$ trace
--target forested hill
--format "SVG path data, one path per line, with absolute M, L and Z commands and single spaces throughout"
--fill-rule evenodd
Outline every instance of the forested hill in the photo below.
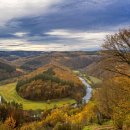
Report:
M 52 68 L 55 73 L 55 75 L 61 78 L 61 79 L 73 81 L 76 83 L 81 83 L 81 82 L 77 76 L 75 75 L 74 74 L 72 70 L 67 67 L 60 64 L 56 62 L 52 62 L 50 63 L 45 65 L 41 67 L 40 67 L 34 71 L 22 77 L 25 78 L 30 78 L 36 76 L 36 75 L 41 73 L 49 69 L 50 68 Z
M 0 80 L 2 80 L 10 78 L 17 76 L 21 75 L 19 74 L 21 73 L 17 71 L 15 66 L 9 65 L 9 64 L 2 61 L 0 61 Z
M 68 98 L 72 98 L 78 100 L 76 101 L 81 101 L 83 96 L 85 95 L 85 88 L 81 82 L 76 75 L 74 75 L 72 71 L 69 69 L 60 65 L 55 64 L 57 63 L 53 63 L 42 67 L 31 73 L 25 76 L 17 82 L 17 91 L 21 97 L 28 99 L 35 100 L 47 100 L 51 99 Z

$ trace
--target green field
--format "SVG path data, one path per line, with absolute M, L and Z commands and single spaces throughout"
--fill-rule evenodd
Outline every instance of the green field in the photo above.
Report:
M 84 129 L 82 130 L 96 130 L 98 127 L 98 125 L 96 124 L 92 125 L 91 125 L 84 127 Z
M 96 77 L 90 76 L 77 70 L 72 71 L 79 76 L 84 77 L 82 78 L 86 79 L 86 81 L 90 84 L 98 84 L 102 83 L 102 79 L 101 81 L 100 79 Z
M 99 79 L 95 77 L 91 76 L 89 76 L 90 80 L 93 84 L 98 84 L 102 83 L 102 80 Z
M 21 98 L 17 93 L 15 87 L 16 89 L 16 83 L 13 83 L 9 84 L 0 86 L 0 94 L 5 100 L 9 102 L 14 101 L 18 103 L 19 103 L 23 104 L 23 108 L 24 110 L 28 110 L 33 109 L 31 110 L 44 109 L 50 109 L 54 107 L 55 106 L 60 107 L 66 104 L 72 104 L 76 102 L 75 100 L 71 99 L 62 99 L 50 101 L 49 103 L 40 101 L 32 101 Z

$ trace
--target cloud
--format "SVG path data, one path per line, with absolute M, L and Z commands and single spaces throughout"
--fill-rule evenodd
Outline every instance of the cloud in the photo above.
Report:
M 0 46 L 1 50 L 9 50 L 11 51 L 16 50 L 20 50 L 35 51 L 41 51 L 39 50 L 44 51 L 54 50 L 56 48 L 62 47 L 62 45 L 51 43 L 50 45 L 44 44 L 40 45 L 42 44 L 31 44 L 33 43 L 26 41 L 28 40 L 14 39 L 10 39 L 6 40 L 4 39 L 0 39 Z
M 102 44 L 104 39 L 107 34 L 111 34 L 115 32 L 121 28 L 128 27 L 130 22 L 130 16 L 129 18 L 130 10 L 130 0 L 121 1 L 117 0 L 0 0 L 0 49 L 6 49 L 13 50 L 11 49 L 20 50 L 45 50 L 43 51 L 52 50 L 90 50 L 99 49 L 101 44 Z
M 30 43 L 27 41 L 25 41 L 21 43 L 21 41 L 18 42 L 18 40 L 16 44 L 15 42 L 12 44 L 10 44 L 6 41 L 4 41 L 2 45 L 1 43 L 0 46 L 1 50 L 5 50 L 12 51 L 17 50 L 32 51 L 73 51 L 88 50 L 95 50 L 100 48 L 96 45 L 91 45 L 93 44 L 88 45 L 83 43 L 80 44 L 80 47 L 79 44 L 73 44 L 65 45 L 61 43 L 61 44 L 54 43 L 46 44 L 34 44 Z M 11 40 L 10 40 L 11 42 L 13 41 Z
M 111 32 L 89 32 L 73 30 L 59 29 L 55 29 L 45 33 L 49 40 L 43 40 L 46 38 L 42 36 L 32 36 L 30 37 L 26 36 L 27 33 L 23 32 L 17 32 L 15 35 L 22 38 L 18 39 L 20 38 L 2 39 L 0 39 L 0 46 L 1 50 L 7 50 L 5 49 L 12 50 L 21 50 L 44 51 L 70 51 L 89 50 L 93 50 L 100 49 L 101 43 L 102 45 L 103 40 L 107 34 L 111 34 Z M 36 39 L 40 39 L 39 41 Z M 53 39 L 53 40 L 51 39 L 52 37 Z M 25 34 L 25 37 L 22 36 L 24 36 Z
M 81 31 L 72 30 L 60 29 L 54 29 L 56 30 L 52 30 L 49 32 L 45 33 L 45 34 L 56 37 L 61 38 L 71 39 L 75 39 L 84 41 L 88 40 L 92 40 L 96 39 L 98 42 L 98 40 L 102 40 L 106 37 L 105 36 L 109 34 L 111 32 L 87 32 L 83 31 L 85 32 Z
M 29 33 L 25 32 L 17 32 L 12 35 L 19 37 L 23 37 L 27 35 Z
M 62 1 L 63 0 L 0 0 L 0 25 L 3 25 L 10 20 L 22 17 L 29 16 L 29 17 L 32 16 L 39 16 L 41 14 L 45 14 L 49 12 L 53 12 L 55 10 L 52 6 Z

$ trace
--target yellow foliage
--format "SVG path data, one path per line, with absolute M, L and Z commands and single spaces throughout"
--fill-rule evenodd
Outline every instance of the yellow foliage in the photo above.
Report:
M 6 119 L 4 124 L 10 128 L 13 129 L 16 127 L 16 122 L 12 117 L 11 115 L 10 117 L 9 117 Z
M 75 124 L 80 124 L 85 125 L 85 124 L 90 122 L 91 120 L 95 120 L 96 118 L 95 108 L 96 108 L 94 103 L 91 103 L 91 102 L 85 106 L 83 110 L 75 115 L 72 115 L 69 119 L 69 120 L 71 123 L 77 125 Z
M 105 81 L 97 93 L 96 97 L 98 104 L 98 108 L 102 114 L 108 117 L 113 119 L 114 124 L 117 128 L 122 129 L 123 125 L 127 115 L 130 114 L 130 79 L 126 77 L 118 77 Z
M 130 113 L 128 116 L 127 114 L 125 121 L 124 120 L 123 130 L 130 130 Z
M 52 111 L 50 115 L 49 114 L 45 120 L 44 122 L 43 120 L 43 125 L 47 124 L 49 122 L 50 125 L 55 126 L 55 124 L 57 124 L 59 122 L 65 122 L 67 119 L 68 115 L 61 110 L 59 109 L 55 109 L 57 110 Z
M 81 84 L 78 86 L 82 85 L 82 83 L 79 79 L 73 72 L 73 71 L 66 67 L 60 64 L 55 62 L 56 63 L 51 63 L 39 68 L 36 70 L 27 75 L 26 75 L 21 79 L 26 78 L 30 78 L 36 76 L 36 75 L 45 71 L 49 69 L 47 68 L 53 68 L 54 71 L 57 77 L 59 77 L 64 80 L 71 81 L 72 81 L 77 84 Z
M 35 122 L 28 124 L 23 124 L 25 125 L 21 127 L 20 130 L 36 130 L 42 127 L 42 123 L 40 122 Z M 44 128 L 41 129 L 44 130 Z

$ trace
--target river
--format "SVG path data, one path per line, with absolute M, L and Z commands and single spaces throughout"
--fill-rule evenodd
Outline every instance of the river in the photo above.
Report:
M 92 96 L 92 88 L 90 84 L 88 84 L 86 80 L 81 77 L 79 77 L 79 78 L 85 86 L 86 88 L 86 94 L 83 98 L 83 102 L 88 103 L 90 100 Z

